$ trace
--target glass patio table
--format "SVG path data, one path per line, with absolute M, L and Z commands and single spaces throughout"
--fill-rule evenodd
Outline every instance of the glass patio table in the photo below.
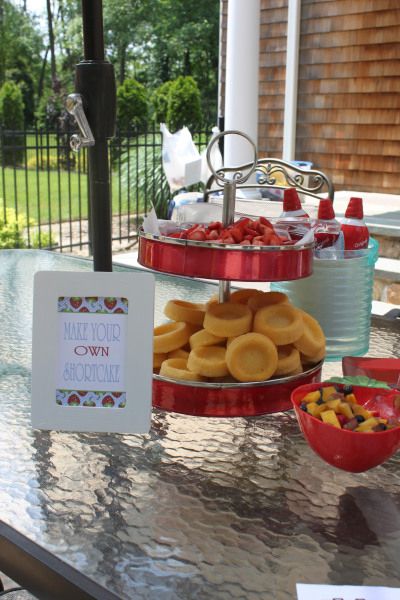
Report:
M 92 271 L 92 262 L 44 251 L 2 250 L 0 256 L 0 520 L 121 599 L 204 600 L 293 600 L 296 596 L 296 582 L 400 587 L 400 453 L 381 466 L 362 474 L 352 474 L 332 468 L 316 456 L 304 440 L 292 411 L 252 418 L 200 418 L 153 410 L 151 432 L 143 435 L 49 432 L 33 430 L 30 424 L 31 330 L 33 272 L 40 270 Z M 162 306 L 173 296 L 202 302 L 216 291 L 213 284 L 156 274 L 156 320 L 162 320 Z M 370 356 L 400 356 L 399 322 L 372 318 Z M 323 378 L 342 373 L 339 363 L 326 363 Z

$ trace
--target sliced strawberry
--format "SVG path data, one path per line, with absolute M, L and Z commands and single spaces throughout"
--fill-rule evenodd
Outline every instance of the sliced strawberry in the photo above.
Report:
M 232 236 L 236 243 L 241 243 L 239 242 L 243 241 L 244 236 L 243 232 L 240 228 L 236 227 L 235 227 L 231 229 L 231 236 Z
M 263 236 L 263 240 L 265 244 L 266 245 L 270 245 L 270 241 L 273 236 L 273 235 L 272 231 L 265 227 L 264 226 Z
M 206 235 L 205 231 L 201 229 L 198 229 L 188 234 L 187 239 L 193 241 L 202 241 L 206 240 Z
M 259 219 L 259 223 L 271 229 L 273 229 L 273 226 L 269 220 L 262 216 L 260 216 Z
M 249 227 L 245 227 L 244 230 L 244 232 L 245 236 L 249 235 L 253 237 L 257 236 L 260 234 L 254 229 Z
M 235 241 L 232 236 L 228 236 L 221 240 L 221 241 L 226 244 L 235 244 Z
M 251 240 L 245 239 L 244 239 L 238 244 L 243 246 L 246 245 L 251 245 Z
M 262 246 L 266 245 L 263 239 L 263 236 L 255 236 L 257 237 L 253 237 L 252 241 L 252 245 L 257 246 Z
M 281 238 L 275 234 L 273 234 L 269 239 L 269 245 L 273 246 L 277 246 L 281 245 Z
M 346 416 L 341 414 L 336 414 L 337 418 L 342 428 L 348 421 L 349 423 L 349 419 Z
M 243 217 L 233 223 L 233 226 L 241 229 L 244 230 L 244 228 L 248 226 L 251 221 L 250 219 L 246 217 Z
M 213 229 L 206 234 L 206 239 L 211 241 L 218 240 L 219 238 L 219 234 L 217 230 L 215 229 Z
M 222 222 L 216 221 L 214 222 L 209 223 L 207 228 L 209 231 L 214 230 L 219 230 L 223 228 Z

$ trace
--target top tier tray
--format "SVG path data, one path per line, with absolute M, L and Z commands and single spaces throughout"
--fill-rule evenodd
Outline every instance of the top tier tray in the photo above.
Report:
M 310 276 L 312 272 L 313 258 L 313 243 L 291 246 L 244 246 L 192 241 L 145 233 L 141 230 L 139 234 L 139 247 L 138 262 L 143 266 L 153 270 L 174 275 L 209 279 L 239 281 L 262 281 L 266 282 L 294 280 Z

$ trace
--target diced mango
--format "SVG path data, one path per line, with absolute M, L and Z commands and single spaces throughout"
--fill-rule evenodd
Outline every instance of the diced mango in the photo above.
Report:
M 328 400 L 326 403 L 328 407 L 336 412 L 341 403 L 341 400 L 339 399 L 335 399 L 331 400 Z
M 368 418 L 372 417 L 372 413 L 371 413 L 364 408 L 363 406 L 356 404 L 352 404 L 352 407 L 354 415 L 360 415 L 364 417 L 366 419 L 370 419 Z
M 377 425 L 379 420 L 374 417 L 370 417 L 372 418 L 367 419 L 358 425 L 358 426 L 355 431 L 360 432 L 362 432 L 371 431 L 373 427 Z
M 315 417 L 319 417 L 321 413 L 327 410 L 328 408 L 326 403 L 320 403 L 322 404 L 314 403 L 309 403 L 307 406 L 307 412 L 313 416 Z
M 321 394 L 319 390 L 314 390 L 316 391 L 310 392 L 302 399 L 302 402 L 308 403 L 311 402 L 316 402 L 321 398 Z
M 340 423 L 334 411 L 330 409 L 325 411 L 321 413 L 321 418 L 323 422 L 331 425 L 338 428 L 342 428 L 341 427 Z
M 341 402 L 338 407 L 337 411 L 338 413 L 343 415 L 349 419 L 352 419 L 354 415 L 351 405 L 346 402 Z
M 336 390 L 334 386 L 329 386 L 327 387 L 323 387 L 322 390 L 322 399 L 325 401 L 329 400 L 329 398 L 331 395 L 336 393 Z
M 346 401 L 352 403 L 352 404 L 356 404 L 357 402 L 355 395 L 352 393 L 348 394 L 346 394 L 345 397 Z

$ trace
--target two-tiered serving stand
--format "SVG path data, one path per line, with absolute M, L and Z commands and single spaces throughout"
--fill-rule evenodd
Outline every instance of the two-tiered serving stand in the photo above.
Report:
M 313 243 L 276 246 L 244 246 L 186 240 L 146 233 L 142 229 L 139 233 L 139 264 L 155 271 L 180 276 L 219 280 L 219 303 L 229 300 L 231 281 L 266 282 L 296 280 L 312 274 Z M 178 381 L 155 374 L 153 378 L 153 406 L 164 410 L 199 416 L 252 416 L 283 411 L 291 408 L 290 396 L 293 389 L 301 385 L 320 381 L 322 366 L 322 361 L 299 375 L 272 379 L 262 382 L 234 383 L 221 383 Z M 226 131 L 216 136 L 208 147 L 207 160 L 211 172 L 223 188 L 222 220 L 225 227 L 234 221 L 236 186 L 245 183 L 255 170 L 257 163 L 257 153 L 253 141 L 244 133 L 237 131 Z M 241 135 L 250 143 L 254 151 L 254 162 L 246 174 L 239 170 L 228 178 L 223 166 L 216 172 L 210 160 L 211 146 L 227 134 Z

